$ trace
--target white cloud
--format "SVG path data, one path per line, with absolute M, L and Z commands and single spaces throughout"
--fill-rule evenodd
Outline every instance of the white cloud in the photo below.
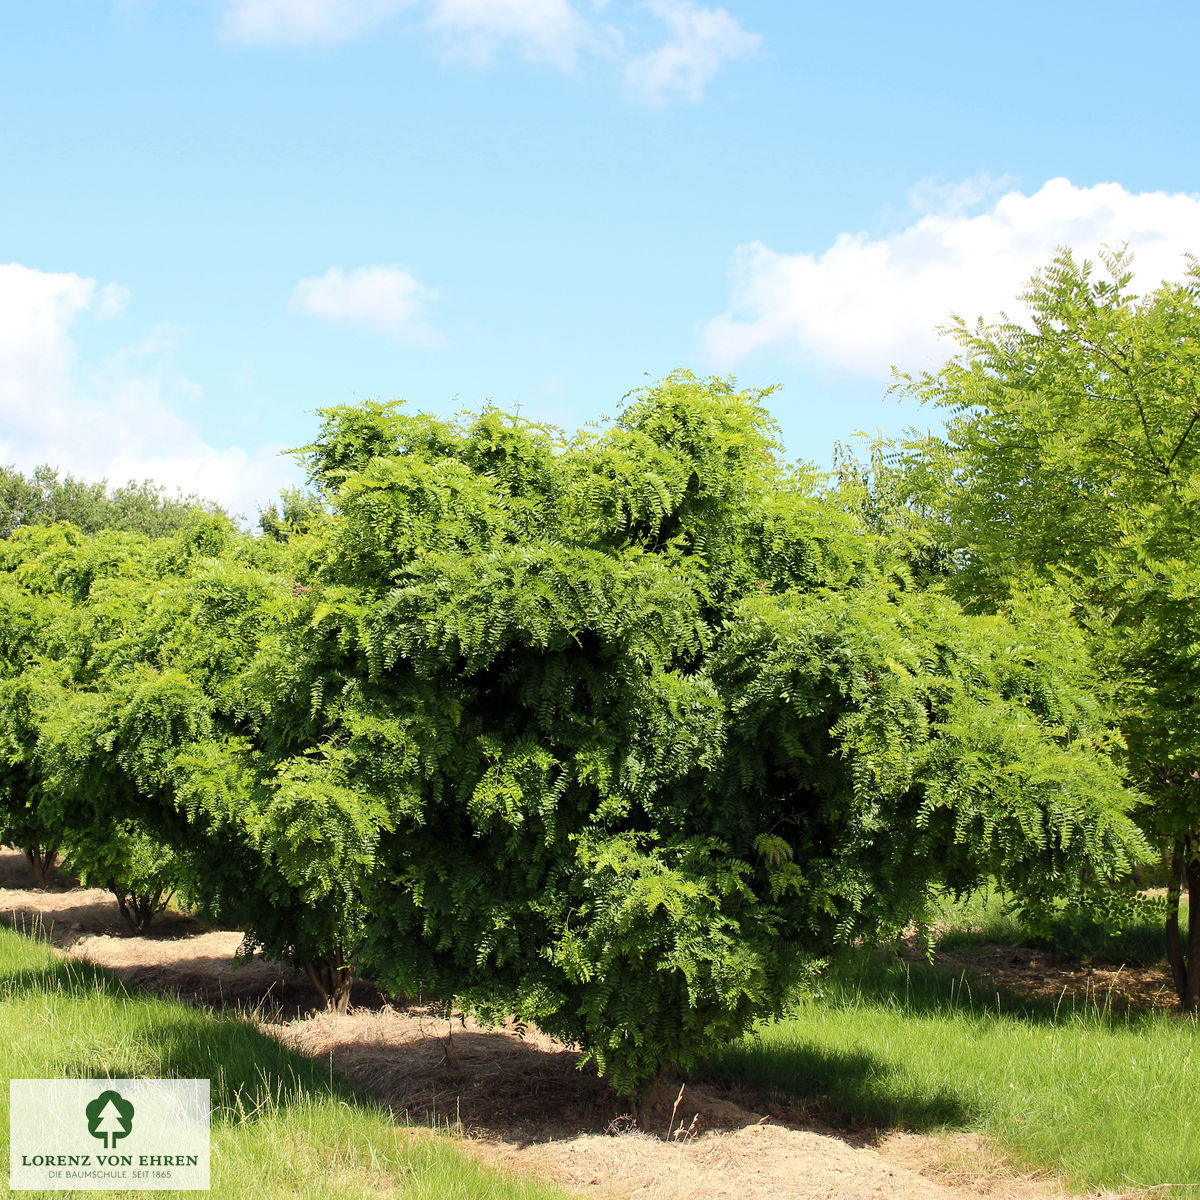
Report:
M 649 7 L 667 26 L 670 39 L 656 51 L 634 58 L 625 67 L 625 78 L 636 94 L 651 103 L 661 103 L 671 98 L 680 97 L 693 101 L 700 99 L 707 84 L 727 62 L 751 56 L 758 48 L 761 37 L 745 30 L 725 9 L 703 9 L 687 0 L 650 0 Z
M 431 0 L 429 26 L 441 33 L 454 53 L 477 59 L 488 58 L 503 43 L 513 44 L 527 57 L 547 60 L 564 67 L 571 65 L 579 46 L 593 37 L 589 25 L 566 0 Z
M 123 314 L 128 304 L 131 294 L 129 288 L 123 285 L 114 283 L 108 283 L 99 290 L 97 303 L 95 311 L 98 318 L 102 320 L 113 319 Z
M 569 0 L 224 0 L 223 28 L 227 36 L 238 42 L 260 45 L 278 43 L 339 43 L 366 35 L 406 8 L 422 10 L 427 27 L 439 34 L 450 52 L 472 58 L 487 58 L 503 43 L 513 44 L 527 56 L 569 65 L 579 44 L 588 36 L 588 22 L 575 11 Z
M 1019 316 L 1016 299 L 1035 269 L 1046 264 L 1060 244 L 1071 247 L 1078 257 L 1094 258 L 1101 246 L 1131 245 L 1138 288 L 1146 292 L 1165 279 L 1180 279 L 1186 269 L 1185 252 L 1200 252 L 1200 195 L 1157 192 L 1131 193 L 1115 182 L 1080 188 L 1061 178 L 1049 181 L 1030 196 L 1010 189 L 986 211 L 971 216 L 964 210 L 993 188 L 988 183 L 922 191 L 938 205 L 891 236 L 873 238 L 864 233 L 843 233 L 821 254 L 781 254 L 758 242 L 738 248 L 733 264 L 734 284 L 730 309 L 707 324 L 702 341 L 711 360 L 725 370 L 752 352 L 772 347 L 797 351 L 826 366 L 868 376 L 886 376 L 891 366 L 920 367 L 947 355 L 935 332 L 952 314 L 993 319 L 1006 309 Z
M 171 362 L 174 333 L 164 325 L 101 362 L 82 361 L 73 330 L 79 320 L 114 316 L 129 298 L 127 289 L 74 275 L 44 272 L 13 263 L 0 268 L 0 462 L 28 471 L 44 461 L 66 473 L 116 484 L 148 478 L 209 497 L 253 519 L 258 504 L 266 502 L 296 477 L 295 468 L 272 448 L 253 450 L 209 445 L 178 412 L 203 404 L 203 389 L 180 374 Z
M 222 32 L 231 40 L 249 45 L 293 44 L 332 45 L 367 35 L 403 11 L 412 11 L 449 56 L 481 61 L 508 47 L 527 59 L 546 61 L 568 70 L 583 52 L 624 64 L 625 78 L 634 96 L 655 105 L 674 98 L 699 99 L 711 78 L 729 62 L 752 55 L 762 39 L 744 29 L 724 8 L 703 8 L 689 0 L 649 0 L 641 6 L 667 26 L 668 40 L 654 51 L 631 58 L 624 46 L 634 24 L 600 20 L 608 0 L 587 0 L 585 12 L 581 0 L 220 0 Z
M 331 43 L 346 41 L 367 33 L 410 4 L 412 0 L 224 0 L 223 31 L 233 40 L 249 44 L 298 43 L 312 42 Z
M 297 283 L 292 296 L 292 306 L 299 311 L 328 320 L 356 326 L 392 339 L 427 348 L 442 345 L 442 338 L 425 320 L 424 309 L 437 294 L 436 290 L 425 287 L 408 271 L 398 265 L 372 265 L 345 272 L 335 266 L 320 277 L 304 278 Z

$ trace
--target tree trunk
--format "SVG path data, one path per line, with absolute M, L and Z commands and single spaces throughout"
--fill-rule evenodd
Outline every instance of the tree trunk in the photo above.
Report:
M 33 873 L 37 887 L 44 889 L 49 886 L 51 876 L 54 870 L 57 859 L 57 846 L 45 847 L 37 844 L 24 848 L 25 855 Z
M 1177 994 L 1181 1005 L 1186 1009 L 1188 989 L 1188 965 L 1185 959 L 1179 931 L 1179 911 L 1184 854 L 1182 838 L 1174 844 L 1169 860 L 1169 865 L 1165 930 L 1167 953 Z M 1189 906 L 1193 894 L 1189 888 Z M 1189 926 L 1189 944 L 1193 934 Z
M 143 934 L 148 931 L 154 916 L 163 906 L 162 893 L 141 895 L 133 894 L 127 895 L 117 888 L 110 888 L 117 900 L 120 912 L 130 930 L 135 934 Z
M 341 946 L 334 948 L 333 958 L 312 961 L 306 964 L 307 974 L 320 995 L 326 1008 L 345 1014 L 349 1009 L 351 992 L 356 976 L 356 967 L 353 961 L 346 962 Z
M 1200 859 L 1190 858 L 1185 871 L 1188 883 L 1188 915 L 1189 919 L 1186 986 L 1182 1002 L 1183 1011 L 1195 1013 L 1200 1006 Z

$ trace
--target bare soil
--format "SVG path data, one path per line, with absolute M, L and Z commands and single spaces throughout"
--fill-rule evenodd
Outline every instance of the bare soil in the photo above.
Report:
M 935 1135 L 835 1129 L 737 1090 L 665 1080 L 650 1098 L 645 1132 L 637 1130 L 593 1072 L 578 1069 L 579 1053 L 531 1029 L 489 1028 L 421 1004 L 388 1005 L 367 991 L 348 1015 L 320 1012 L 315 990 L 287 966 L 255 955 L 236 958 L 243 936 L 173 912 L 160 917 L 147 937 L 127 934 L 112 896 L 61 877 L 45 890 L 36 889 L 24 858 L 16 851 L 0 849 L 0 921 L 47 938 L 64 953 L 109 967 L 136 985 L 213 1006 L 236 1006 L 282 1042 L 308 1055 L 330 1060 L 337 1073 L 383 1100 L 401 1121 L 454 1129 L 488 1162 L 555 1180 L 573 1191 L 610 1200 L 1044 1200 L 1067 1195 L 1054 1179 L 1020 1172 L 976 1134 Z M 1046 966 L 1053 980 L 1036 986 L 1059 987 L 1054 964 L 1039 964 L 1031 955 L 1024 965 L 1034 977 Z M 994 963 L 1011 983 L 1017 964 Z

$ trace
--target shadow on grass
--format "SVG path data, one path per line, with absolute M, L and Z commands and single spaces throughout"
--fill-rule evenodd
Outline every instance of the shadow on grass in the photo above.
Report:
M 838 1124 L 902 1128 L 918 1132 L 970 1124 L 981 1112 L 965 1104 L 962 1097 L 945 1088 L 932 1095 L 898 1095 L 889 1084 L 896 1071 L 883 1060 L 866 1052 L 846 1050 L 832 1051 L 815 1045 L 769 1046 L 751 1041 L 709 1055 L 696 1069 L 699 1076 L 723 1084 L 737 1084 L 796 1109 L 801 1118 L 821 1117 Z
M 244 1123 L 308 1102 L 328 1100 L 374 1111 L 387 1110 L 402 1124 L 476 1128 L 520 1144 L 603 1130 L 616 1114 L 618 1099 L 596 1074 L 578 1071 L 578 1052 L 551 1048 L 498 1031 L 457 1031 L 450 1042 L 447 1019 L 430 1017 L 426 1031 L 405 1026 L 402 1039 L 389 1040 L 386 1014 L 367 1024 L 367 1038 L 355 1022 L 327 1013 L 304 1025 L 305 1045 L 294 1050 L 240 1017 L 149 994 L 106 969 L 85 961 L 53 958 L 43 947 L 31 944 L 13 947 L 9 938 L 0 938 L 0 1013 L 23 1002 L 38 1013 L 38 1036 L 13 1054 L 11 1075 L 89 1078 L 161 1077 L 210 1079 L 214 1123 Z M 0 1035 L 0 1067 L 5 1061 Z
M 81 1015 L 88 1026 L 87 1048 L 77 1054 L 63 1055 L 56 1046 L 44 1056 L 44 1068 L 49 1077 L 102 1078 L 153 1077 L 210 1079 L 214 1122 L 243 1123 L 297 1103 L 326 1099 L 376 1108 L 371 1099 L 334 1076 L 329 1063 L 313 1060 L 287 1048 L 246 1021 L 185 1006 L 138 992 L 104 969 L 84 962 L 59 960 L 42 966 L 0 970 L 0 1002 L 39 1001 L 39 1012 L 52 1023 L 56 1004 L 85 1006 Z M 22 1070 L 40 1070 L 35 1049 L 28 1048 Z
M 937 939 L 937 949 L 949 951 L 963 951 L 996 943 L 1051 953 L 1071 962 L 1113 966 L 1155 967 L 1165 965 L 1166 957 L 1164 934 L 1161 924 L 1141 923 L 1133 924 L 1117 933 L 1110 932 L 1098 923 L 1064 918 L 1056 921 L 1046 933 L 1032 933 L 1011 919 L 986 922 L 978 927 L 948 930 Z M 1181 921 L 1181 932 L 1186 938 L 1186 921 Z
M 860 951 L 834 963 L 821 978 L 819 991 L 798 998 L 792 1010 L 793 1023 L 784 1038 L 753 1038 L 713 1051 L 698 1065 L 697 1076 L 722 1084 L 738 1084 L 808 1116 L 819 1116 L 838 1124 L 924 1131 L 937 1128 L 970 1126 L 984 1112 L 954 1087 L 908 1094 L 897 1082 L 898 1069 L 882 1058 L 856 1048 L 848 1035 L 846 1047 L 837 1049 L 804 1040 L 805 1015 L 834 1011 L 855 1012 L 869 1020 L 871 1012 L 887 1012 L 930 1022 L 928 1036 L 936 1038 L 937 1020 L 966 1020 L 982 1028 L 994 1023 L 1011 1022 L 1044 1027 L 1074 1022 L 1129 1027 L 1164 1019 L 1163 1013 L 1117 1009 L 1099 1000 L 1067 996 L 1055 1001 L 982 987 L 964 973 L 899 960 L 893 953 Z

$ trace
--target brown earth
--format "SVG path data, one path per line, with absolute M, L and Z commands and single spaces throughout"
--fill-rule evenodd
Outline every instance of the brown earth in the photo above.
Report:
M 32 888 L 32 876 L 20 852 L 0 848 L 0 921 L 48 939 L 64 953 L 112 968 L 131 983 L 210 1005 L 237 1006 L 276 1038 L 305 1054 L 330 1060 L 338 1073 L 375 1095 L 406 1122 L 452 1128 L 488 1162 L 555 1180 L 574 1192 L 615 1200 L 1033 1200 L 1067 1196 L 1054 1179 L 1021 1172 L 977 1135 L 837 1130 L 739 1091 L 700 1084 L 663 1083 L 649 1099 L 645 1132 L 634 1129 L 599 1078 L 577 1068 L 579 1054 L 534 1030 L 487 1028 L 418 1003 L 392 1007 L 371 995 L 349 1015 L 317 1012 L 317 993 L 288 967 L 257 955 L 235 958 L 243 937 L 172 912 L 162 916 L 147 937 L 127 934 L 112 895 L 61 878 L 45 890 Z M 1043 986 L 1058 989 L 1067 978 L 1055 964 L 1040 964 L 1031 955 L 1023 965 Z M 989 969 L 1012 982 L 1017 964 L 996 962 Z M 1069 986 L 1100 987 L 1096 980 L 1075 980 Z

